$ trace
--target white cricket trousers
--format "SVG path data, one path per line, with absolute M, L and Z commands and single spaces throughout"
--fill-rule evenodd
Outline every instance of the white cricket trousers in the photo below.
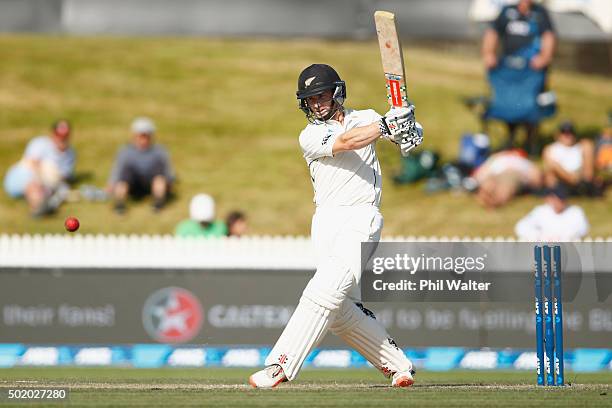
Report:
M 307 355 L 317 346 L 328 330 L 339 336 L 348 344 L 353 347 L 385 375 L 389 376 L 398 371 L 407 371 L 412 369 L 412 364 L 398 347 L 382 325 L 374 318 L 373 314 L 356 302 L 360 302 L 361 260 L 361 242 L 379 242 L 383 221 L 378 207 L 370 205 L 358 206 L 318 207 L 313 217 L 311 237 L 315 253 L 317 269 L 315 274 L 308 283 L 290 320 L 265 362 L 266 366 L 274 364 L 280 364 L 289 380 L 293 380 L 297 375 Z

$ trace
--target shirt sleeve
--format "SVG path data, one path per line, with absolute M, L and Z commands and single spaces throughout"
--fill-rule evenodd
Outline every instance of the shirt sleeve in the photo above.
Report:
M 507 7 L 503 7 L 496 19 L 492 21 L 490 27 L 497 32 L 498 35 L 501 36 L 504 34 L 506 26 L 508 22 L 506 15 Z
M 547 10 L 543 7 L 541 7 L 540 10 L 540 34 L 550 31 L 554 33 L 555 31 L 553 23 Z
M 366 111 L 365 109 L 366 115 L 366 120 L 364 125 L 368 125 L 377 122 L 381 119 L 382 115 L 379 114 L 379 113 L 372 109 L 367 109 Z
M 26 147 L 24 154 L 24 159 L 36 160 L 40 160 L 45 157 L 46 151 L 46 145 L 44 137 L 36 137 L 30 141 Z
M 113 185 L 119 181 L 120 174 L 127 161 L 128 152 L 126 148 L 122 148 L 118 153 L 112 168 L 108 183 Z
M 164 175 L 168 181 L 173 181 L 175 176 L 174 173 L 169 156 L 168 152 L 164 147 L 160 146 L 159 147 L 159 152 L 163 165 L 164 171 Z
M 314 160 L 323 157 L 333 157 L 333 146 L 340 133 L 335 132 L 332 128 L 324 125 L 314 125 L 308 127 L 302 131 L 299 138 L 299 142 L 303 152 L 304 158 L 310 160 Z

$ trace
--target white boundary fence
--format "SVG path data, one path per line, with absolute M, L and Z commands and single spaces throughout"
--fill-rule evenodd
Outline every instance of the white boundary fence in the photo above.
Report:
M 299 236 L 254 236 L 239 238 L 204 239 L 196 238 L 178 238 L 168 235 L 5 235 L 0 235 L 0 267 L 69 267 L 183 269 L 193 268 L 272 269 L 283 269 L 302 270 L 315 268 L 313 252 L 309 237 Z M 459 237 L 389 236 L 382 241 L 410 242 L 515 242 L 515 237 Z M 604 238 L 587 238 L 582 242 L 612 242 L 612 237 Z

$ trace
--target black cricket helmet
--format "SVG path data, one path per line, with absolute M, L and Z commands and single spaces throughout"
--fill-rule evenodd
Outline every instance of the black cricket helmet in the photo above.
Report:
M 313 64 L 303 70 L 299 76 L 298 81 L 298 89 L 296 93 L 299 103 L 299 107 L 306 115 L 309 121 L 314 121 L 313 113 L 307 105 L 306 98 L 320 94 L 327 90 L 333 90 L 333 99 L 335 103 L 335 109 L 332 109 L 330 116 L 323 120 L 328 120 L 336 110 L 341 108 L 346 98 L 346 86 L 338 74 L 331 66 L 324 64 Z

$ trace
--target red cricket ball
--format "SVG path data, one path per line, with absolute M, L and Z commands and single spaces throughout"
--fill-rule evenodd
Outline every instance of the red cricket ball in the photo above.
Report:
M 80 225 L 80 224 L 77 218 L 73 217 L 67 217 L 65 221 L 64 225 L 67 231 L 72 232 L 77 231 Z

